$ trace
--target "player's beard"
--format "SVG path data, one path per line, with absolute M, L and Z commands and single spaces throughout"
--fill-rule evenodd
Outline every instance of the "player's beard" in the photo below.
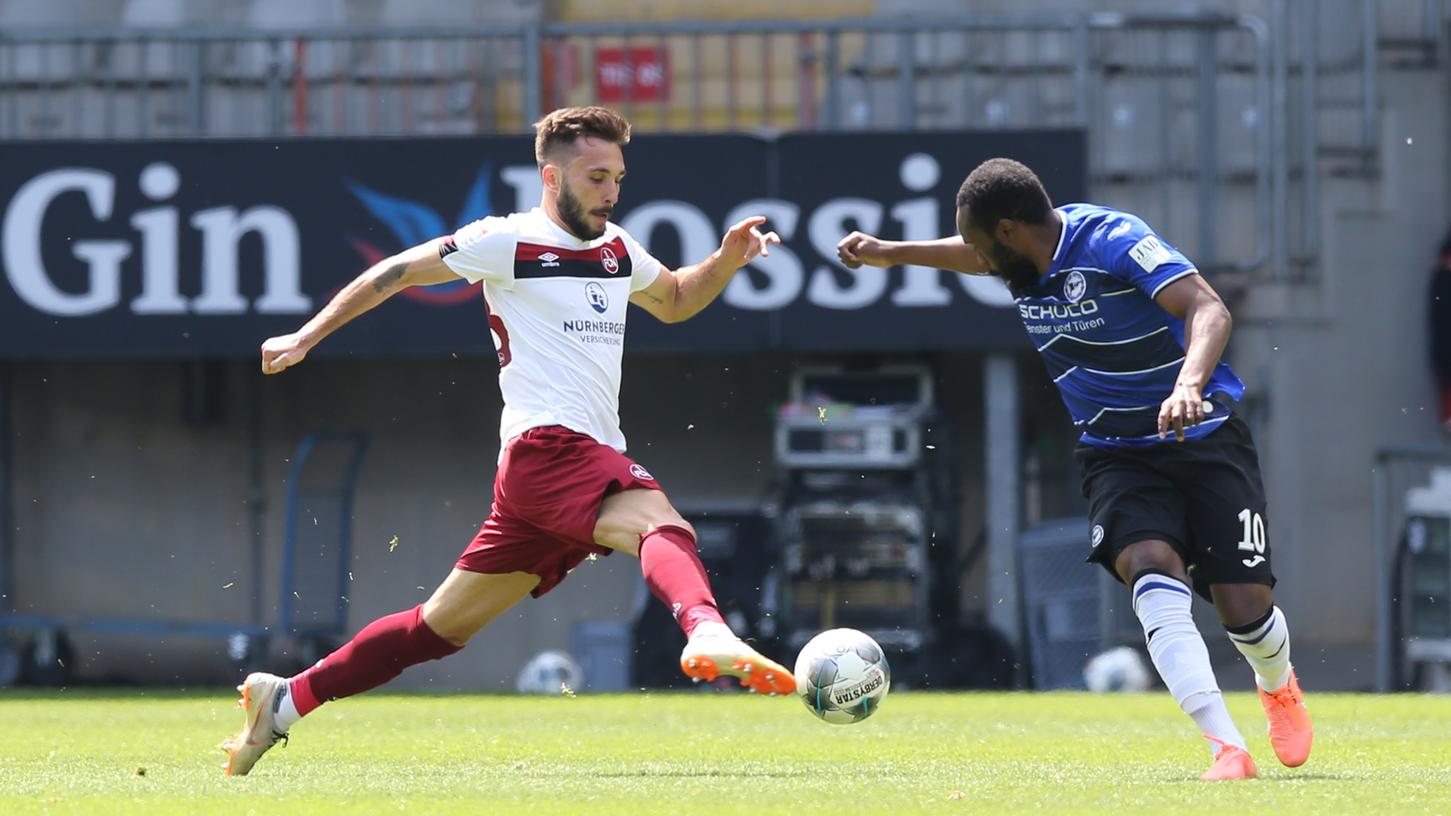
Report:
M 988 249 L 992 266 L 992 274 L 1005 281 L 1011 293 L 1016 296 L 1038 281 L 1040 273 L 1035 264 L 1028 258 L 1015 252 L 1001 243 L 993 242 Z
M 582 202 L 574 196 L 567 185 L 561 184 L 558 206 L 560 217 L 569 231 L 582 240 L 589 241 L 600 237 L 604 232 L 604 228 L 596 229 L 590 225 Z

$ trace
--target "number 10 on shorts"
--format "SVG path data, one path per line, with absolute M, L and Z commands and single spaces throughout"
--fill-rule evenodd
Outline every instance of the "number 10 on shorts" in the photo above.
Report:
M 1254 553 L 1253 557 L 1243 559 L 1242 563 L 1249 568 L 1253 568 L 1266 560 L 1263 554 L 1266 547 L 1266 535 L 1265 526 L 1262 514 L 1247 508 L 1238 513 L 1238 517 L 1243 527 L 1242 538 L 1237 545 L 1239 550 Z

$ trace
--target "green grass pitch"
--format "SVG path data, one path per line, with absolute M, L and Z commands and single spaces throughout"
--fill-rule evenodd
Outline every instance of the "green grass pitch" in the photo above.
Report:
M 294 728 L 291 746 L 274 748 L 247 778 L 225 778 L 216 744 L 241 721 L 232 696 L 88 691 L 0 693 L 0 814 L 179 814 L 472 814 L 516 813 L 601 814 L 930 813 L 1176 813 L 1233 814 L 1446 813 L 1451 810 L 1451 697 L 1314 694 L 1308 699 L 1318 729 L 1315 751 L 1306 767 L 1287 770 L 1274 761 L 1256 698 L 1247 694 L 1229 694 L 1230 709 L 1247 735 L 1262 776 L 1255 781 L 1208 784 L 1196 780 L 1210 759 L 1192 726 L 1163 692 L 1134 695 L 895 693 L 874 718 L 854 726 L 832 726 L 817 721 L 799 702 L 728 693 L 587 695 L 551 697 L 370 695 L 326 706 Z

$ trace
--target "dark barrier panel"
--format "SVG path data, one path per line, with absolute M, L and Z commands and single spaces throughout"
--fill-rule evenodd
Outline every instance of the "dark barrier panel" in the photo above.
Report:
M 512 136 L 459 139 L 6 144 L 0 151 L 0 357 L 252 355 L 266 336 L 293 330 L 369 263 L 479 217 L 534 207 L 540 190 L 529 137 Z M 854 227 L 891 237 L 928 238 L 953 234 L 953 199 L 964 174 L 985 157 L 1010 155 L 1036 168 L 1057 202 L 1082 200 L 1087 162 L 1082 133 L 1065 131 L 943 133 L 800 134 L 768 140 L 745 136 L 641 136 L 625 150 L 629 173 L 615 218 L 670 267 L 698 260 L 714 249 L 725 226 L 750 213 L 765 213 L 786 244 L 737 276 L 717 303 L 689 323 L 665 326 L 634 310 L 627 349 L 632 351 L 875 350 L 1018 347 L 1026 341 L 1000 283 L 919 268 L 849 271 L 835 263 L 834 242 Z M 407 291 L 326 341 L 316 353 L 370 355 L 491 352 L 481 295 L 461 282 Z

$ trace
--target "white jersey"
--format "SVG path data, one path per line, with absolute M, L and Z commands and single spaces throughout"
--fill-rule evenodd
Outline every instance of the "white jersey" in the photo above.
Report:
M 528 212 L 480 219 L 455 232 L 440 249 L 444 261 L 458 276 L 482 284 L 490 315 L 489 322 L 500 365 L 499 383 L 504 402 L 500 432 L 502 443 L 533 427 L 561 425 L 624 452 L 626 440 L 619 427 L 618 406 L 624 333 L 629 296 L 655 282 L 663 266 L 621 228 L 610 222 L 601 238 L 583 242 L 552 221 L 539 207 Z

